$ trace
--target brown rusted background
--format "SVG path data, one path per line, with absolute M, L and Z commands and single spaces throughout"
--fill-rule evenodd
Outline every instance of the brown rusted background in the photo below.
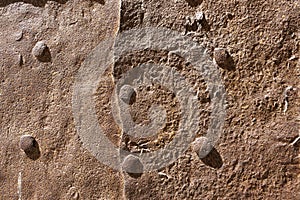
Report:
M 170 1 L 148 0 L 117 1 L 95 0 L 44 1 L 26 0 L 5 0 L 0 2 L 0 146 L 0 200 L 18 199 L 21 184 L 22 199 L 40 199 L 166 199 L 298 199 L 300 187 L 299 178 L 299 141 L 295 142 L 299 134 L 300 109 L 299 92 L 299 45 L 300 33 L 299 29 L 300 5 L 298 0 L 282 1 L 269 0 L 243 1 L 174 0 Z M 74 78 L 81 64 L 94 47 L 106 38 L 115 36 L 117 32 L 147 26 L 166 27 L 191 37 L 209 50 L 212 57 L 215 48 L 226 48 L 234 61 L 234 69 L 220 69 L 226 89 L 228 105 L 224 132 L 215 148 L 208 157 L 201 160 L 190 150 L 180 157 L 177 162 L 159 171 L 144 174 L 140 177 L 134 178 L 122 173 L 114 171 L 101 163 L 89 152 L 83 148 L 75 128 L 72 111 L 72 97 Z M 98 91 L 95 104 L 99 111 L 99 121 L 109 138 L 116 144 L 125 145 L 129 150 L 134 150 L 139 142 L 132 138 L 119 138 L 120 132 L 111 116 L 108 96 L 114 86 L 114 80 L 129 67 L 151 59 L 163 63 L 168 59 L 170 66 L 182 71 L 190 80 L 201 81 L 201 77 L 195 77 L 181 58 L 170 57 L 164 52 L 141 51 L 133 53 L 124 57 L 106 73 L 106 78 Z M 142 123 L 147 120 L 147 106 L 154 101 L 163 101 L 168 110 L 169 118 L 175 121 L 154 138 L 150 138 L 150 148 L 159 148 L 172 139 L 172 130 L 176 130 L 176 107 L 171 109 L 170 104 L 177 101 L 165 89 L 155 86 L 151 88 L 141 88 L 140 94 L 132 108 L 132 114 L 137 122 Z M 19 148 L 19 138 L 26 134 L 34 136 L 39 144 L 41 155 L 37 160 L 31 160 Z M 42 62 L 32 55 L 32 50 L 37 41 L 45 41 L 49 49 L 49 59 Z M 205 19 L 200 26 L 195 23 L 196 12 L 204 12 Z M 203 102 L 200 106 L 206 106 L 205 84 L 201 89 Z M 209 113 L 203 113 L 203 132 L 205 132 L 205 120 Z M 147 94 L 147 90 L 157 91 L 152 96 Z

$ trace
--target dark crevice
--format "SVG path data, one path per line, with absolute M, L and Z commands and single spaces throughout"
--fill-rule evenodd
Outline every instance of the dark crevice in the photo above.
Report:
M 200 5 L 203 1 L 204 0 L 186 0 L 191 7 L 196 7 Z

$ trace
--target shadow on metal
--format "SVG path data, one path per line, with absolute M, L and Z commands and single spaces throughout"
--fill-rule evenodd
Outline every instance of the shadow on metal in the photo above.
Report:
M 211 167 L 215 169 L 218 169 L 222 167 L 223 165 L 223 161 L 221 156 L 218 151 L 214 148 L 213 148 L 208 155 L 203 158 L 201 158 L 201 161 L 206 165 Z

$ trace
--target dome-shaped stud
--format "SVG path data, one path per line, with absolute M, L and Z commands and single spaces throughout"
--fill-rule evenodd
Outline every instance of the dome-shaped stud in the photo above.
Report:
M 29 135 L 24 135 L 20 137 L 19 147 L 23 150 L 28 157 L 34 160 L 38 159 L 40 157 L 40 153 L 39 146 L 37 142 L 34 137 L 33 137 Z
M 192 144 L 192 149 L 195 153 L 196 152 L 200 159 L 201 159 L 207 156 L 213 148 L 213 146 L 209 140 L 207 139 L 209 138 L 204 137 L 200 137 L 196 139 Z
M 126 156 L 122 164 L 122 167 L 123 171 L 127 172 L 130 176 L 137 177 L 141 176 L 141 175 L 143 172 L 143 165 L 138 157 L 137 157 L 133 155 L 129 155 L 127 156 Z
M 48 47 L 44 41 L 40 41 L 36 43 L 32 50 L 33 57 L 34 55 L 37 59 L 38 60 L 42 62 L 47 62 L 51 61 L 51 56 L 50 51 Z
M 233 70 L 235 68 L 234 66 L 234 62 L 231 56 L 227 50 L 223 48 L 215 48 L 214 53 L 214 59 L 217 65 L 222 68 L 225 69 L 229 70 Z
M 123 86 L 122 86 L 120 90 L 119 97 L 121 100 L 127 104 L 131 104 L 130 105 L 135 102 L 136 96 L 136 92 L 134 88 L 129 85 L 125 85 Z

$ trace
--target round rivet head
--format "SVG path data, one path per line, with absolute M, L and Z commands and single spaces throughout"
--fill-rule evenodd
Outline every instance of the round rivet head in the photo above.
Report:
M 49 48 L 48 47 L 44 41 L 40 41 L 36 43 L 32 50 L 33 57 L 34 55 L 39 61 L 43 62 L 47 62 L 51 61 L 51 57 Z
M 209 138 L 204 137 L 200 137 L 196 139 L 192 144 L 192 149 L 195 153 L 196 152 L 200 159 L 204 158 L 205 157 L 210 153 L 213 148 L 213 146 L 209 140 L 207 139 Z
M 39 41 L 39 43 L 38 41 L 32 50 L 32 54 L 36 57 L 42 57 L 44 54 L 47 47 L 47 46 L 44 41 Z
M 29 135 L 23 135 L 22 137 L 21 135 L 20 141 L 20 145 L 19 143 L 20 148 L 24 151 L 29 151 L 33 149 L 34 149 L 36 141 L 35 142 L 35 138 Z
M 128 173 L 129 174 L 142 174 L 143 172 L 143 165 L 138 157 L 137 157 L 133 155 L 130 155 L 126 156 L 122 164 L 122 169 Z
M 234 68 L 234 62 L 232 58 L 227 50 L 223 48 L 216 48 L 214 51 L 214 57 L 215 61 L 220 68 L 221 66 L 221 68 L 230 70 Z
M 136 92 L 135 92 L 134 88 L 129 85 L 125 85 L 121 87 L 119 96 L 121 100 L 127 104 L 132 104 L 135 100 L 136 96 Z
M 15 34 L 15 39 L 16 41 L 20 41 L 23 37 L 23 30 L 20 31 Z
M 33 137 L 29 135 L 24 135 L 22 136 L 21 136 L 19 144 L 20 149 L 22 149 L 28 157 L 34 160 L 38 159 L 40 157 L 40 153 L 39 146 L 37 142 L 34 137 Z

